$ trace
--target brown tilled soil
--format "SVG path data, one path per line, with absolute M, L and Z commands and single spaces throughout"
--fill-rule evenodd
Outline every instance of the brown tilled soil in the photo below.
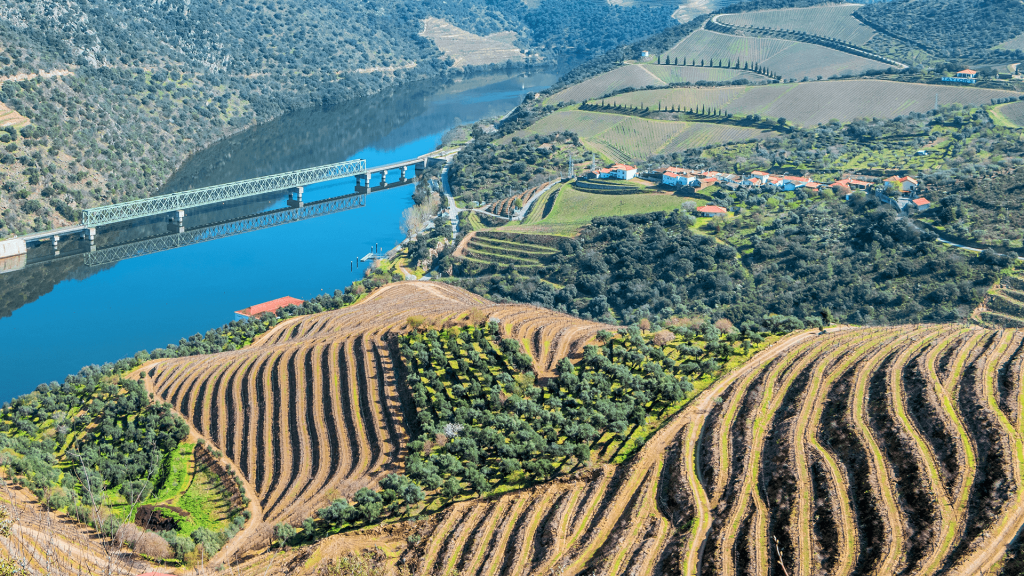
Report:
M 984 398 L 982 367 L 979 363 L 972 363 L 964 369 L 962 382 L 959 388 L 959 402 L 963 413 L 969 415 L 965 423 L 977 449 L 977 470 L 973 483 L 961 540 L 947 557 L 946 566 L 954 566 L 979 544 L 979 539 L 995 522 L 1006 504 L 1013 495 L 1015 488 L 1012 478 L 1011 451 L 998 422 Z M 989 343 L 994 347 L 998 338 L 992 338 Z
M 901 573 L 912 574 L 933 546 L 937 545 L 940 526 L 938 526 L 939 512 L 937 504 L 929 489 L 926 470 L 919 460 L 912 438 L 902 428 L 892 410 L 891 387 L 887 372 L 899 353 L 895 352 L 879 366 L 869 381 L 868 400 L 865 405 L 868 424 L 892 471 L 897 502 L 901 509 L 901 518 L 896 520 L 896 529 L 902 530 L 905 539 L 904 544 L 905 562 Z
M 906 393 L 906 406 L 908 415 L 913 421 L 934 454 L 941 479 L 948 494 L 954 494 L 961 468 L 958 446 L 960 441 L 954 423 L 949 421 L 932 386 L 925 375 L 925 354 L 921 354 L 916 360 L 907 363 L 902 372 L 902 380 Z
M 867 450 L 856 433 L 851 418 L 851 397 L 856 379 L 856 365 L 846 371 L 833 385 L 823 410 L 821 420 L 822 424 L 819 437 L 822 444 L 836 454 L 839 463 L 844 467 L 849 483 L 849 494 L 855 522 L 859 529 L 859 553 L 854 566 L 853 574 L 870 574 L 881 559 L 886 545 L 885 524 L 880 512 L 881 506 L 872 482 Z
M 811 510 L 812 516 L 812 548 L 813 558 L 812 565 L 819 566 L 822 573 L 830 574 L 837 565 L 840 554 L 839 546 L 840 534 L 838 499 L 828 478 L 828 473 L 824 464 L 813 450 L 808 450 L 813 501 Z

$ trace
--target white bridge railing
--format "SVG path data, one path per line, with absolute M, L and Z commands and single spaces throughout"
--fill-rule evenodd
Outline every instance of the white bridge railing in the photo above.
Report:
M 163 214 L 218 202 L 323 182 L 367 172 L 365 160 L 354 160 L 344 162 L 191 190 L 123 203 L 83 210 L 82 223 L 89 228 L 131 220 L 138 218 Z
M 365 205 L 366 194 L 352 194 L 311 203 L 297 208 L 281 209 L 245 218 L 224 222 L 185 232 L 147 239 L 106 248 L 85 255 L 86 266 L 96 266 L 110 264 L 122 260 L 227 237 L 298 221 L 336 213 Z

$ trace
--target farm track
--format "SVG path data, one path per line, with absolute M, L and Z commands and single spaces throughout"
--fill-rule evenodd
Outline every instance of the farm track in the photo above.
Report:
M 497 305 L 458 288 L 439 283 L 411 282 L 386 285 L 355 305 L 335 311 L 284 320 L 243 350 L 154 362 L 148 380 L 151 391 L 170 403 L 216 448 L 224 452 L 256 493 L 248 495 L 258 505 L 261 523 L 250 538 L 257 543 L 271 540 L 273 523 L 297 523 L 334 497 L 350 498 L 360 487 L 371 486 L 386 472 L 401 471 L 402 455 L 409 437 L 405 421 L 411 401 L 395 372 L 397 368 L 392 349 L 394 337 L 406 330 L 407 318 L 420 315 L 436 326 L 457 324 L 473 310 L 507 323 L 509 337 L 541 344 L 542 353 L 535 358 L 537 373 L 546 375 L 562 356 L 581 353 L 583 343 L 607 326 L 524 305 Z

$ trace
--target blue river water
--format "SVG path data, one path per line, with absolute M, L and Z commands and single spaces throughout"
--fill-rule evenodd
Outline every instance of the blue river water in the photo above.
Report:
M 90 268 L 81 255 L 54 259 L 50 246 L 32 247 L 25 269 L 0 274 L 0 395 L 3 401 L 31 391 L 40 383 L 57 381 L 89 364 L 100 364 L 159 347 L 232 321 L 235 310 L 283 296 L 305 299 L 343 288 L 362 275 L 365 268 L 350 270 L 352 260 L 367 254 L 375 244 L 387 251 L 404 238 L 399 230 L 401 212 L 412 205 L 413 184 L 366 195 L 365 205 L 354 209 Z M 418 156 L 435 149 L 446 132 L 457 125 L 501 116 L 519 104 L 526 93 L 542 90 L 556 81 L 555 71 L 493 74 L 401 87 L 390 92 L 335 107 L 300 111 L 221 141 L 187 161 L 165 186 L 169 192 L 358 158 L 374 166 Z M 286 192 L 222 208 L 208 218 L 217 221 L 287 206 Z M 354 193 L 352 178 L 305 188 L 304 202 Z M 140 235 L 137 229 L 99 230 L 98 248 Z

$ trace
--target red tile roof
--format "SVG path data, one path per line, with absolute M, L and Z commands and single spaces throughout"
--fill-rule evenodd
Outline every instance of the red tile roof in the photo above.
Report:
M 272 313 L 281 308 L 291 305 L 301 306 L 305 301 L 287 296 L 267 302 L 255 305 L 236 312 L 236 314 L 247 316 L 257 316 L 264 313 Z
M 622 164 L 616 164 L 611 167 L 612 170 L 622 170 L 626 171 L 631 170 L 636 170 L 636 167 Z
M 922 206 L 930 204 L 930 203 L 931 202 L 924 198 L 918 198 L 913 200 L 913 203 L 918 206 Z
M 706 213 L 727 213 L 726 209 L 718 206 L 709 205 L 703 206 L 696 209 L 697 212 Z
M 978 72 L 970 69 L 965 69 L 957 73 L 960 74 L 967 74 L 976 75 L 977 73 Z

